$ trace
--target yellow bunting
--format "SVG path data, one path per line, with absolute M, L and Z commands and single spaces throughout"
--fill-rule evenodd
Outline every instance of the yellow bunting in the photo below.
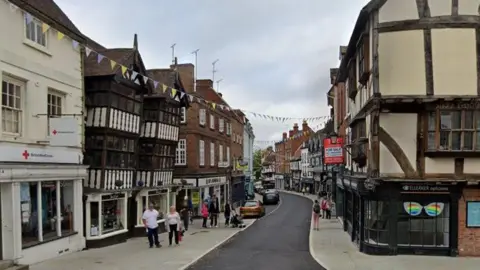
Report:
M 168 88 L 166 85 L 162 85 L 163 92 L 165 93 Z
M 111 69 L 113 70 L 117 64 L 115 61 L 111 60 L 110 61 Z M 123 70 L 122 68 L 122 72 L 123 74 Z
M 213 103 L 211 103 L 213 109 L 215 110 L 216 108 L 216 103 L 211 102 Z
M 42 23 L 42 32 L 45 33 L 50 29 L 50 26 L 44 23 Z
M 58 40 L 62 40 L 63 39 L 65 35 L 63 33 L 59 32 L 57 32 L 57 38 Z
M 177 92 L 177 90 L 172 88 L 171 90 L 171 94 L 172 98 L 175 97 L 175 96 Z
M 127 67 L 126 67 L 122 65 L 121 68 L 122 73 L 124 76 L 127 70 Z

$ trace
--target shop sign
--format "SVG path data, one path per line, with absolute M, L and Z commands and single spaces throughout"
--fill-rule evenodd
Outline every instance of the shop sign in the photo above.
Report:
M 152 190 L 148 191 L 148 195 L 150 196 L 151 195 L 155 195 L 168 193 L 168 189 L 158 189 L 156 190 Z
M 125 193 L 114 193 L 110 194 L 102 195 L 102 200 L 114 200 L 121 199 L 125 198 Z
M 343 139 L 338 137 L 336 143 L 332 143 L 331 139 L 326 137 L 323 141 L 324 149 L 324 164 L 328 165 L 339 164 L 343 164 L 344 160 L 343 153 Z
M 224 175 L 223 177 L 219 177 L 203 178 L 198 179 L 198 186 L 208 186 L 219 185 L 225 183 L 226 183 L 226 178 Z
M 77 117 L 67 116 L 69 117 L 64 116 L 62 117 L 49 118 L 49 135 L 50 146 L 62 146 L 79 147 L 80 145 L 81 132 L 80 128 L 81 126 L 78 121 Z
M 449 186 L 445 185 L 437 185 L 407 184 L 403 184 L 401 188 L 401 192 L 404 193 L 448 193 L 451 191 L 450 190 Z
M 82 164 L 83 160 L 83 156 L 80 150 L 71 148 L 54 148 L 47 146 L 38 146 L 28 145 L 28 146 L 21 144 L 13 144 L 2 142 L 2 149 L 0 152 L 0 162 L 16 162 L 39 163 L 61 163 L 78 164 Z

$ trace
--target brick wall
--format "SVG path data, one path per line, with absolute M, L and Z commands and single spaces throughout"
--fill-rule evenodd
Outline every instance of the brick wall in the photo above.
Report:
M 466 201 L 473 200 L 480 200 L 480 189 L 476 188 L 465 188 L 463 191 L 463 196 L 460 198 L 459 203 L 458 218 L 459 222 L 458 241 L 458 248 L 460 256 L 480 256 L 480 229 L 476 228 L 466 228 Z

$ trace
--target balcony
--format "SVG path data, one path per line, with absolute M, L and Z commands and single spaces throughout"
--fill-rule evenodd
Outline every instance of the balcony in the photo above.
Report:
M 218 167 L 221 168 L 225 168 L 229 167 L 229 162 L 223 161 L 219 161 L 218 163 Z

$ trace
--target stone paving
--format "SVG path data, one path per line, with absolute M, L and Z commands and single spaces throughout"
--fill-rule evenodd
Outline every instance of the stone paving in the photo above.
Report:
M 160 269 L 165 270 L 173 270 L 184 269 L 189 265 L 199 259 L 216 246 L 224 242 L 236 234 L 243 229 L 225 228 L 223 218 L 219 218 L 219 228 L 201 228 L 201 220 L 196 220 L 184 237 L 179 246 L 168 247 L 168 234 L 162 234 L 159 235 L 163 247 L 159 248 L 148 248 L 148 242 L 146 238 L 136 238 L 130 239 L 125 243 L 99 249 L 92 249 L 80 252 L 64 255 L 60 257 L 29 266 L 31 270 L 112 270 L 156 270 Z M 248 219 L 244 222 L 249 226 L 256 220 Z
M 347 233 L 343 231 L 341 222 L 337 219 L 328 220 L 320 219 L 320 231 L 311 231 L 310 238 L 310 251 L 313 257 L 323 266 L 329 270 L 405 270 L 422 269 L 449 270 L 453 269 L 470 270 L 480 269 L 480 258 L 456 257 L 407 255 L 387 256 L 377 256 L 367 255 L 358 251 L 358 248 L 351 242 Z M 313 195 L 305 196 L 313 200 L 317 197 Z M 294 193 L 298 195 L 303 196 L 301 193 Z

